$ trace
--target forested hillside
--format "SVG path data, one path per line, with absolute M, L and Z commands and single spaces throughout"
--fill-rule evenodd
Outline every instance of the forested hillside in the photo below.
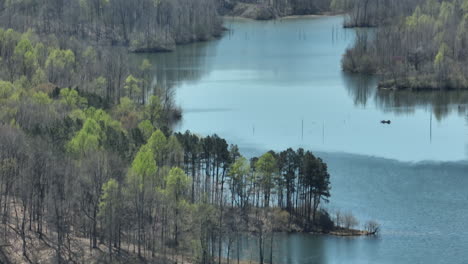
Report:
M 39 35 L 46 35 L 53 34 L 60 39 L 72 36 L 78 39 L 83 39 L 109 45 L 128 45 L 132 51 L 157 51 L 172 50 L 176 44 L 208 39 L 221 33 L 221 21 L 217 14 L 217 5 L 215 0 L 136 0 L 132 1 L 122 0 L 68 0 L 8 1 L 2 0 L 0 4 L 0 24 L 5 28 L 12 28 L 21 32 L 31 29 Z
M 464 0 L 441 1 L 427 0 L 416 6 L 409 16 L 395 16 L 392 21 L 379 27 L 376 32 L 370 34 L 363 31 L 358 31 L 356 42 L 353 48 L 348 49 L 343 59 L 343 69 L 353 72 L 377 73 L 382 76 L 380 86 L 386 88 L 419 89 L 463 89 L 468 88 L 468 55 L 467 51 L 468 39 L 467 25 L 468 17 L 468 1 Z M 389 6 L 387 10 L 398 10 L 398 4 L 395 8 Z M 408 1 L 418 3 L 421 1 Z
M 262 20 L 292 15 L 300 15 L 321 14 L 330 11 L 330 6 L 331 0 L 219 0 L 219 11 L 221 15 L 236 16 Z
M 242 233 L 253 233 L 260 238 L 259 252 L 264 252 L 267 243 L 266 236 L 273 238 L 273 231 L 304 230 L 326 232 L 335 228 L 326 211 L 320 209 L 319 205 L 329 197 L 330 183 L 326 163 L 300 148 L 297 152 L 290 149 L 280 153 L 269 152 L 249 161 L 240 155 L 235 145 L 228 146 L 225 140 L 216 136 L 200 137 L 188 132 L 183 134 L 165 134 L 159 129 L 162 125 L 159 101 L 154 97 L 144 106 L 127 97 L 106 111 L 92 107 L 87 99 L 74 90 L 66 88 L 46 93 L 34 88 L 24 89 L 7 81 L 0 84 L 3 115 L 0 130 L 0 199 L 1 231 L 0 242 L 5 262 L 20 263 L 24 261 L 54 263 L 101 263 L 150 261 L 160 263 L 178 260 L 200 263 L 213 263 L 221 254 L 221 243 L 237 241 Z
M 426 0 L 393 1 L 395 0 L 331 0 L 331 9 L 337 12 L 341 12 L 346 13 L 344 27 L 372 27 L 388 25 L 393 23 L 397 20 L 411 14 L 416 6 L 423 3 Z
M 267 234 L 272 240 L 274 231 L 303 231 L 328 232 L 337 228 L 328 213 L 319 207 L 330 195 L 330 182 L 326 164 L 309 151 L 289 149 L 280 153 L 268 152 L 260 157 L 249 160 L 241 156 L 237 147 L 216 136 L 201 137 L 190 133 L 172 134 L 170 123 L 175 111 L 168 100 L 148 91 L 148 69 L 152 66 L 144 59 L 139 66 L 124 68 L 112 61 L 127 59 L 98 52 L 91 48 L 62 49 L 53 37 L 45 42 L 31 32 L 21 33 L 10 30 L 0 30 L 0 51 L 2 67 L 0 86 L 0 261 L 8 263 L 40 262 L 51 263 L 100 263 L 152 261 L 158 263 L 181 260 L 199 263 L 212 263 L 221 256 L 223 242 L 233 243 L 243 233 L 256 234 L 261 240 L 258 250 L 264 253 Z M 67 45 L 73 46 L 74 41 L 66 41 Z M 118 88 L 119 79 L 124 87 Z M 100 64 L 108 60 L 111 64 Z

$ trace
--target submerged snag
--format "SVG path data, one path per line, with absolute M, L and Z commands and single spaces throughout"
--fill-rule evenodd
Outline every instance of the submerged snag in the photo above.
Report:
M 380 231 L 380 225 L 377 221 L 373 220 L 372 220 L 365 222 L 364 228 L 367 232 L 367 235 L 377 235 Z

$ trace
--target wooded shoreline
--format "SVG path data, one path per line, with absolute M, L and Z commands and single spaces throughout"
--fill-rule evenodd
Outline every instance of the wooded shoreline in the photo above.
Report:
M 365 30 L 357 30 L 354 46 L 347 50 L 342 61 L 343 70 L 354 73 L 377 74 L 380 79 L 379 88 L 386 89 L 421 91 L 454 90 L 468 90 L 468 54 L 467 50 L 468 36 L 467 26 L 468 2 L 449 0 L 444 1 L 422 0 L 415 0 L 407 1 L 401 5 L 393 5 L 389 2 L 379 0 L 368 2 L 356 1 L 355 5 L 345 6 L 345 1 L 337 0 L 342 3 L 345 10 L 349 10 L 351 21 L 344 22 L 351 27 L 378 27 L 371 34 Z M 386 19 L 377 20 L 378 16 Z M 368 10 L 363 15 L 362 10 Z

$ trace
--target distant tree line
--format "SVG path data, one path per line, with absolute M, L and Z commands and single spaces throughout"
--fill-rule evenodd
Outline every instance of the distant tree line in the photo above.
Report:
M 331 0 L 331 9 L 336 12 L 342 12 L 346 14 L 344 25 L 346 27 L 373 27 L 387 25 L 393 23 L 395 19 L 403 18 L 412 13 L 414 9 L 418 4 L 422 4 L 426 0 L 391 1 L 393 0 Z
M 381 77 L 380 86 L 384 88 L 413 89 L 468 89 L 468 81 L 466 77 L 468 72 L 467 34 L 468 1 L 462 0 L 443 1 L 427 0 L 416 6 L 408 16 L 396 16 L 389 24 L 379 27 L 376 32 L 370 33 L 358 30 L 354 46 L 346 51 L 343 61 L 344 70 L 353 72 L 378 73 Z
M 58 37 L 68 39 L 71 35 L 78 39 L 82 39 L 107 45 L 128 45 L 132 51 L 149 51 L 172 50 L 175 44 L 208 39 L 221 33 L 221 21 L 217 14 L 215 0 L 134 0 L 130 1 L 124 0 L 63 0 L 13 1 L 1 0 L 0 5 L 0 23 L 5 27 L 24 32 L 31 28 L 40 36 L 52 34 Z
M 273 19 L 273 18 L 291 15 L 299 15 L 322 14 L 331 11 L 330 6 L 332 0 L 218 0 L 218 10 L 221 15 L 242 15 L 249 6 L 250 5 L 252 14 L 249 14 L 249 18 L 262 19 Z
M 153 65 L 146 59 L 139 61 L 130 58 L 124 48 L 105 49 L 100 46 L 89 46 L 72 38 L 63 43 L 53 35 L 46 38 L 40 37 L 31 31 L 20 33 L 11 29 L 5 30 L 0 28 L 0 79 L 4 81 L 4 90 L 5 106 L 19 95 L 25 95 L 24 91 L 34 90 L 44 95 L 51 94 L 55 97 L 60 97 L 59 87 L 68 87 L 75 93 L 86 99 L 87 104 L 94 107 L 107 109 L 121 102 L 120 107 L 139 107 L 146 104 L 147 106 L 157 104 L 161 111 L 158 116 L 151 116 L 153 120 L 159 119 L 166 127 L 181 114 L 174 104 L 170 88 L 154 84 L 151 72 Z M 138 117 L 122 117 L 127 118 L 123 123 L 126 127 L 135 126 Z M 131 111 L 128 109 L 120 111 Z

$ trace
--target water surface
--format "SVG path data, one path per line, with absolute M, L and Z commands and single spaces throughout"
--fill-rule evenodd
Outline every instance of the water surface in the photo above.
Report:
M 183 108 L 184 118 L 177 129 L 181 131 L 190 130 L 204 135 L 216 133 L 241 147 L 241 149 L 276 150 L 299 146 L 317 151 L 333 151 L 369 155 L 407 161 L 436 160 L 452 161 L 466 159 L 467 127 L 465 106 L 468 92 L 434 93 L 417 93 L 382 91 L 376 91 L 376 79 L 366 76 L 345 74 L 341 70 L 340 61 L 345 49 L 351 45 L 355 31 L 341 29 L 342 17 L 325 17 L 261 22 L 245 20 L 227 20 L 224 25 L 231 30 L 222 39 L 179 47 L 175 53 L 148 55 L 155 66 L 155 81 L 158 85 L 174 88 L 176 103 Z M 391 125 L 381 125 L 380 120 L 392 120 Z

